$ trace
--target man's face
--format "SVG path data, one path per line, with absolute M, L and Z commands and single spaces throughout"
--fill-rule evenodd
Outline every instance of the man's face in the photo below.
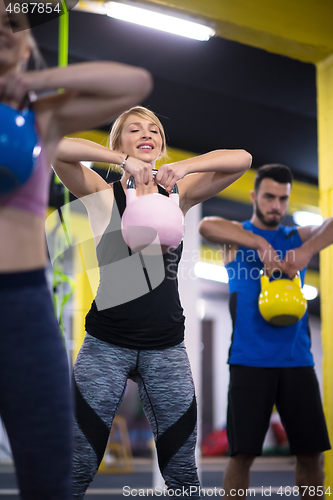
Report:
M 280 224 L 287 212 L 291 188 L 290 183 L 281 184 L 269 178 L 264 178 L 261 182 L 257 193 L 253 191 L 251 193 L 251 198 L 254 205 L 255 214 L 261 222 L 263 224 L 269 228 L 276 227 Z

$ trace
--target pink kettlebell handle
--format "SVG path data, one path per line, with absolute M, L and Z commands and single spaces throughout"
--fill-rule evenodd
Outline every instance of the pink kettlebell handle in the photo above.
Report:
M 136 198 L 136 190 L 135 181 L 132 175 L 128 180 L 127 183 L 126 201 L 127 205 L 131 202 Z M 179 194 L 177 184 L 175 184 L 172 189 L 170 194 L 169 197 L 178 207 L 179 205 Z M 155 169 L 153 169 L 153 176 L 155 177 L 158 171 Z

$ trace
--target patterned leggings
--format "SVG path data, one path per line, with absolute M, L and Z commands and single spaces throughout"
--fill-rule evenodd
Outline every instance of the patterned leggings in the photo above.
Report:
M 199 483 L 195 461 L 196 427 L 196 402 L 191 371 L 184 343 L 164 350 L 138 350 L 119 347 L 99 340 L 87 334 L 74 366 L 74 386 L 76 401 L 75 446 L 74 459 L 74 475 L 73 486 L 75 499 L 83 499 L 85 492 L 96 473 L 103 456 L 114 416 L 121 402 L 128 378 L 136 382 L 138 386 L 140 398 L 155 439 L 160 469 L 168 489 L 182 489 L 195 486 L 199 490 Z M 192 498 L 200 497 L 192 494 Z

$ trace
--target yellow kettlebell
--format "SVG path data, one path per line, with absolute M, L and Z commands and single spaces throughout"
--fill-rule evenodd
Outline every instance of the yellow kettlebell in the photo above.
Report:
M 287 326 L 292 325 L 302 319 L 307 309 L 307 302 L 303 294 L 301 287 L 301 282 L 299 273 L 292 279 L 278 279 L 270 281 L 268 276 L 262 270 L 261 279 L 261 291 L 258 302 L 260 312 L 264 319 L 270 323 L 277 326 Z

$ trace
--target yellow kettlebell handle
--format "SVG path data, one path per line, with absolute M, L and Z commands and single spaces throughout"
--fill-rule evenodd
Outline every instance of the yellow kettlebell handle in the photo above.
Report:
M 269 278 L 266 272 L 265 266 L 261 271 L 260 274 L 261 289 L 263 289 L 267 287 L 269 283 Z M 295 285 L 299 286 L 300 290 L 302 287 L 301 282 L 301 278 L 300 273 L 298 270 L 292 281 Z
M 297 271 L 296 275 L 295 276 L 292 281 L 293 281 L 294 284 L 299 286 L 300 290 L 302 287 L 301 279 L 300 272 L 301 271 Z
M 268 286 L 269 284 L 269 278 L 266 271 L 266 267 L 265 266 L 261 269 L 260 273 L 260 277 L 261 287 L 262 290 Z

